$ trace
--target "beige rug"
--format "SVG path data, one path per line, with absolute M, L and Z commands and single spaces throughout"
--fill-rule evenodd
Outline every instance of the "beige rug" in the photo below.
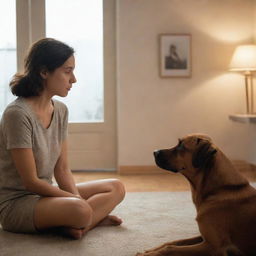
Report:
M 195 212 L 194 207 L 191 201 L 191 196 L 189 191 L 184 192 L 156 192 L 134 193 L 128 193 L 124 201 L 115 209 L 114 213 L 121 217 L 124 221 L 123 225 L 119 227 L 98 227 L 91 231 L 82 239 L 78 241 L 52 235 L 34 235 L 14 234 L 3 231 L 0 227 L 0 255 L 3 256 L 97 256 L 131 256 L 135 255 L 137 251 L 142 251 L 168 241 L 198 235 L 198 229 L 195 220 Z

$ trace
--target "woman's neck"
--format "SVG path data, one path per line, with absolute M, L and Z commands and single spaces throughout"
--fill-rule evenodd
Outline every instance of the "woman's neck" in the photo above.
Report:
M 43 112 L 49 109 L 50 108 L 52 108 L 52 98 L 44 94 L 39 95 L 41 96 L 34 96 L 27 98 L 26 99 L 29 104 L 33 107 L 36 112 Z

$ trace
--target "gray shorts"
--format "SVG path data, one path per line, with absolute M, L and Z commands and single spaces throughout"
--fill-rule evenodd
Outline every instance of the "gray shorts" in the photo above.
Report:
M 25 196 L 18 198 L 10 200 L 4 203 L 4 207 L 1 212 L 0 215 L 0 222 L 4 230 L 7 231 L 19 233 L 34 233 L 38 232 L 35 227 L 34 224 L 34 212 L 35 206 L 37 202 L 41 197 L 37 195 L 25 195 Z

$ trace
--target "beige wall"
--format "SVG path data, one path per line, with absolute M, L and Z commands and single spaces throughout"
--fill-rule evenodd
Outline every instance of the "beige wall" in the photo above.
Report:
M 228 66 L 235 46 L 242 43 L 252 43 L 255 30 L 254 21 L 255 6 L 253 0 L 117 0 L 117 10 L 118 98 L 118 164 L 122 166 L 154 165 L 152 153 L 154 149 L 168 147 L 176 143 L 178 137 L 195 132 L 208 133 L 231 159 L 244 160 L 256 163 L 256 124 L 242 124 L 229 120 L 228 114 L 243 113 L 245 109 L 244 81 L 241 75 L 228 72 Z M 193 70 L 191 78 L 160 78 L 158 74 L 158 37 L 159 33 L 190 33 L 192 37 L 192 65 Z

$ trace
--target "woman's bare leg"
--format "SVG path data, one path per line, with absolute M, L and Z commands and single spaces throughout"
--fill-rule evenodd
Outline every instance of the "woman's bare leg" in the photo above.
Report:
M 84 198 L 91 207 L 93 212 L 92 215 L 92 222 L 89 228 L 90 229 L 98 225 L 119 225 L 123 222 L 121 219 L 115 216 L 109 215 L 109 214 L 123 199 L 125 195 L 125 190 L 123 184 L 119 180 L 115 179 L 105 179 L 101 180 L 97 180 L 79 184 L 76 185 L 82 198 Z
M 35 227 L 39 230 L 46 230 L 50 228 L 59 227 L 66 233 L 77 239 L 79 239 L 82 235 L 84 230 L 91 226 L 92 220 L 92 210 L 89 204 L 85 200 L 71 197 L 44 197 L 38 201 L 35 207 L 34 214 L 34 223 Z
M 80 194 L 83 199 L 62 197 L 46 197 L 39 200 L 35 208 L 34 219 L 35 227 L 39 230 L 43 230 L 55 227 L 60 227 L 64 232 L 77 239 L 78 239 L 89 230 L 98 225 L 117 225 L 121 224 L 122 220 L 115 216 L 108 215 L 115 207 L 118 204 L 123 200 L 125 193 L 124 187 L 118 180 L 112 179 L 108 179 L 106 180 L 100 180 L 83 183 L 77 185 Z

